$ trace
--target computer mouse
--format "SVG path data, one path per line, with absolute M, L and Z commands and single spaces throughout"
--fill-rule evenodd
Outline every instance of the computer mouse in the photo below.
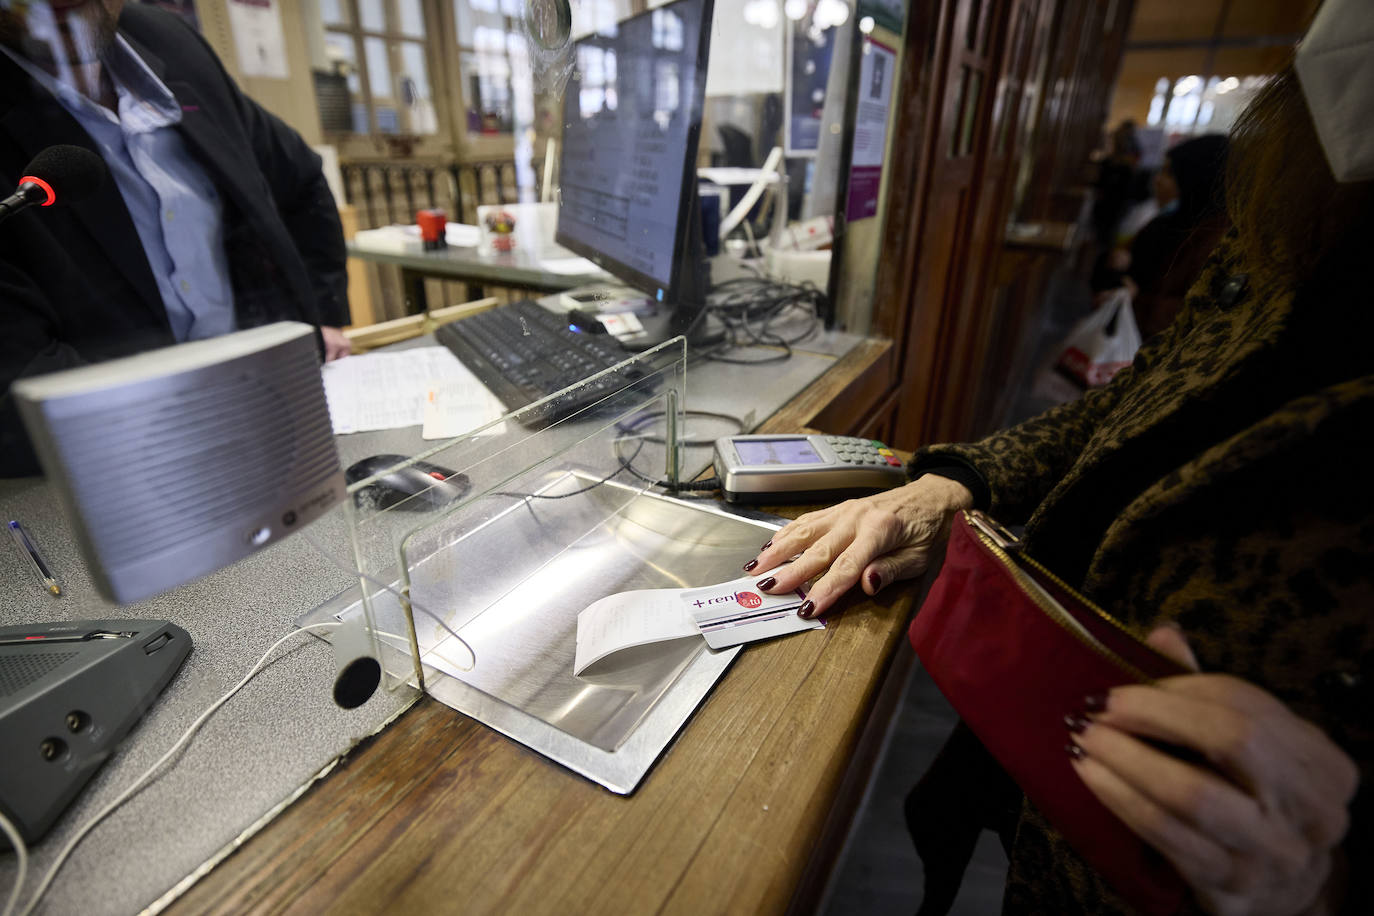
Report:
M 443 467 L 420 461 L 401 467 L 408 459 L 400 454 L 380 454 L 365 458 L 348 467 L 345 473 L 346 481 L 351 484 L 379 475 L 378 479 L 354 493 L 355 503 L 361 508 L 376 510 L 395 508 L 408 511 L 434 510 L 446 506 L 465 495 L 471 486 L 468 478 Z

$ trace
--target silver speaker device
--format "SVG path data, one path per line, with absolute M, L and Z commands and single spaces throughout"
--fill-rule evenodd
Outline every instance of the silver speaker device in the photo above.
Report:
M 282 322 L 208 340 L 186 343 L 117 360 L 17 381 L 11 390 L 46 474 L 65 509 L 98 589 L 105 597 L 125 605 L 142 600 L 225 567 L 308 524 L 344 498 L 345 488 L 321 377 L 313 327 L 301 323 Z

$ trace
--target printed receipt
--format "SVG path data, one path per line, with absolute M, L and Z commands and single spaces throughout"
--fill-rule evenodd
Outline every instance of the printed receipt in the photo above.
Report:
M 578 615 L 574 675 L 581 675 L 588 667 L 621 650 L 661 641 L 702 636 L 711 648 L 720 649 L 751 641 L 824 626 L 820 621 L 796 617 L 795 610 L 806 598 L 802 590 L 783 595 L 765 595 L 757 591 L 754 584 L 769 573 L 762 573 L 703 588 L 635 590 L 611 595 L 596 601 Z

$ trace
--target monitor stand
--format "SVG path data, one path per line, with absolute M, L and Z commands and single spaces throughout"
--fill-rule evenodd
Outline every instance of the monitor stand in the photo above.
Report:
M 646 350 L 679 336 L 686 336 L 689 347 L 700 348 L 719 343 L 725 339 L 725 326 L 716 316 L 701 309 L 692 310 L 696 319 L 689 328 L 683 329 L 677 309 L 664 305 L 655 311 L 636 315 L 643 327 L 643 332 L 619 338 L 618 341 L 623 348 L 631 352 L 638 352 Z
M 687 337 L 689 346 L 696 347 L 710 346 L 725 339 L 725 326 L 717 317 L 709 313 L 706 300 L 710 287 L 710 267 L 705 253 L 699 195 L 693 180 L 688 208 L 688 230 L 679 256 L 679 281 L 675 303 L 662 303 L 655 310 L 637 315 L 644 327 L 644 332 L 620 339 L 621 346 L 630 351 L 644 351 L 679 335 Z

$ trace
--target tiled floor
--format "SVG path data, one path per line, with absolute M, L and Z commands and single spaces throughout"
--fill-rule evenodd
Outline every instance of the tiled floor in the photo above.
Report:
M 913 667 L 891 723 L 873 779 L 866 792 L 819 909 L 822 916 L 914 914 L 921 903 L 923 869 L 906 830 L 901 803 L 941 747 L 958 718 L 918 662 Z M 1030 375 L 1022 384 L 1022 392 L 1006 421 L 1007 426 L 1035 415 L 1054 404 L 1033 392 L 1033 376 L 1053 355 L 1075 321 L 1090 310 L 1089 293 L 1082 281 L 1066 271 L 1052 281 L 1049 307 L 1037 335 L 1037 348 Z M 996 835 L 984 832 L 951 913 L 957 916 L 989 916 L 1000 912 L 1007 861 Z M 898 651 L 911 651 L 908 645 Z

